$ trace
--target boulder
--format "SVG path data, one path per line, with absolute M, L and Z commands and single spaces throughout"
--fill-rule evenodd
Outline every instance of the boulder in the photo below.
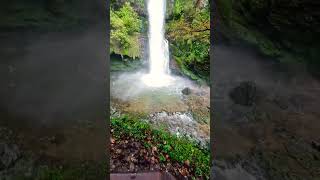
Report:
M 254 82 L 246 81 L 245 82 L 241 82 L 238 86 L 232 89 L 229 94 L 230 98 L 232 99 L 234 103 L 239 104 L 245 106 L 251 106 L 261 101 L 264 95 L 263 91 L 259 88 L 257 86 Z
M 184 95 L 188 95 L 191 94 L 191 89 L 187 87 L 185 88 L 181 91 Z

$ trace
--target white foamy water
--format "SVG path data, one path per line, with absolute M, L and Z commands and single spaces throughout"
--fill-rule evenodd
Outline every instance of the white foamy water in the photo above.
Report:
M 111 89 L 111 96 L 117 98 L 124 100 L 129 100 L 133 98 L 135 99 L 144 96 L 148 95 L 151 97 L 157 96 L 157 93 L 161 94 L 174 95 L 181 96 L 182 94 L 181 90 L 187 87 L 192 88 L 196 88 L 197 86 L 195 83 L 188 79 L 182 77 L 178 77 L 166 75 L 159 77 L 152 78 L 151 74 L 146 74 L 142 72 L 136 72 L 134 73 L 123 73 L 119 75 L 112 76 Z M 163 77 L 167 77 L 164 80 Z
M 166 0 L 148 0 L 148 5 L 149 27 L 149 32 L 148 36 L 149 40 L 149 64 L 150 72 L 141 78 L 146 85 L 154 87 L 167 86 L 174 82 L 174 78 L 170 77 L 169 72 L 169 50 L 168 41 L 165 39 L 164 34 L 165 15 L 166 9 Z

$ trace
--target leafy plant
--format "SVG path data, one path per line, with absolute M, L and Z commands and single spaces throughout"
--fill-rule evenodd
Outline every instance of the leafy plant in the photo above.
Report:
M 190 1 L 190 3 L 183 3 L 178 0 L 175 4 L 173 12 L 173 19 L 169 20 L 167 24 L 167 35 L 170 42 L 171 53 L 178 64 L 183 74 L 193 79 L 198 79 L 203 78 L 207 80 L 209 76 L 209 67 L 210 65 L 209 60 L 210 38 L 210 16 L 208 3 L 203 7 L 197 7 L 196 2 Z
M 210 155 L 208 149 L 203 149 L 194 142 L 185 137 L 178 137 L 169 133 L 163 129 L 156 129 L 146 122 L 135 118 L 124 115 L 119 118 L 111 118 L 111 127 L 113 130 L 113 136 L 117 138 L 130 136 L 138 140 L 143 142 L 145 148 L 150 148 L 156 146 L 158 150 L 160 162 L 164 163 L 167 161 L 166 154 L 170 159 L 171 161 L 183 164 L 187 161 L 190 161 L 191 168 L 197 176 L 208 178 L 210 167 Z
M 111 29 L 110 40 L 111 52 L 114 53 L 119 54 L 122 56 L 126 55 L 134 58 L 139 57 L 140 53 L 139 33 L 141 30 L 141 21 L 138 15 L 127 1 L 119 10 L 115 10 L 111 9 L 110 14 L 110 21 Z

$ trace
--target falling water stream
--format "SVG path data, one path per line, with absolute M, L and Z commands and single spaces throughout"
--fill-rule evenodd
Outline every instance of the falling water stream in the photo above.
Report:
M 170 85 L 174 79 L 169 75 L 169 50 L 168 41 L 165 39 L 164 34 L 165 15 L 166 9 L 166 0 L 148 0 L 148 4 L 149 28 L 149 32 L 148 36 L 149 40 L 149 74 L 147 74 L 142 77 L 142 81 L 149 86 L 158 87 Z
M 149 58 L 150 66 L 150 73 L 154 76 L 168 74 L 169 72 L 169 53 L 167 40 L 164 37 L 164 16 L 166 7 L 165 2 L 165 0 L 149 0 L 148 6 L 149 22 L 150 26 L 149 27 L 149 50 L 150 54 Z

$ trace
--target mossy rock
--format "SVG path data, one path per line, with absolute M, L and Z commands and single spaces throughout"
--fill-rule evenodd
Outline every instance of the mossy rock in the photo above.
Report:
M 113 54 L 112 53 L 110 57 L 111 61 L 111 66 L 110 70 L 113 71 L 132 71 L 140 69 L 143 67 L 143 63 L 142 60 L 136 59 L 132 59 L 131 57 L 125 56 L 124 55 L 123 60 L 120 55 Z

